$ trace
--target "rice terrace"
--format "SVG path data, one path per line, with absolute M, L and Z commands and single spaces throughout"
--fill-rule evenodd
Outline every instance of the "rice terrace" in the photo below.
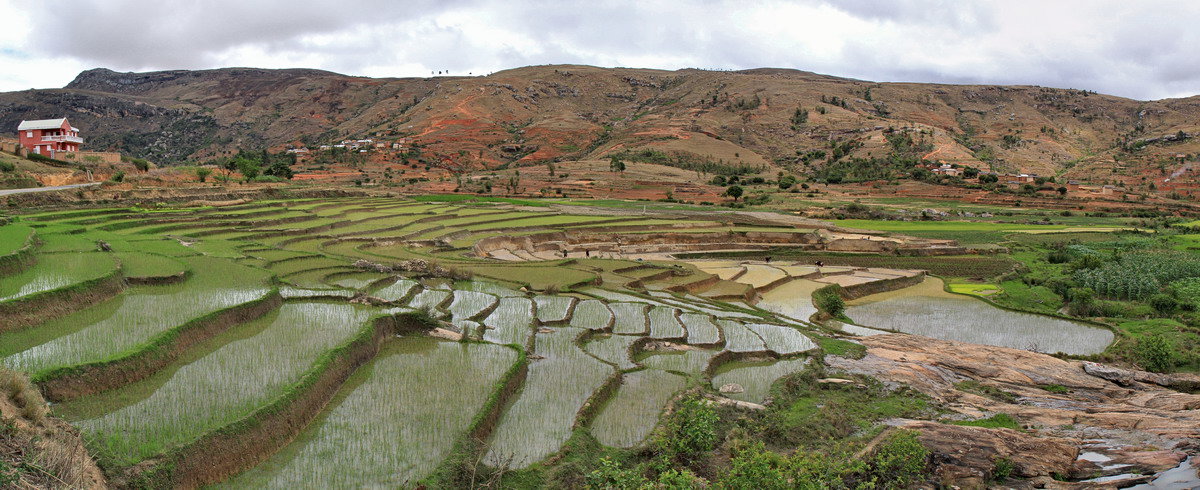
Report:
M 925 270 L 879 267 L 920 256 L 933 270 L 973 275 L 1011 275 L 1019 263 L 1005 256 L 970 255 L 954 240 L 910 237 L 761 212 L 703 212 L 671 206 L 630 209 L 603 205 L 434 196 L 269 199 L 213 206 L 163 205 L 34 212 L 15 216 L 0 229 L 5 242 L 0 361 L 8 369 L 26 372 L 58 414 L 73 423 L 111 482 L 132 486 L 325 487 L 460 485 L 465 475 L 518 485 L 562 470 L 558 460 L 654 448 L 664 431 L 681 430 L 670 414 L 702 399 L 723 410 L 773 413 L 776 399 L 818 400 L 868 391 L 867 413 L 854 416 L 861 429 L 835 437 L 866 442 L 880 433 L 882 417 L 961 418 L 940 408 L 926 394 L 896 392 L 861 374 L 819 375 L 871 352 L 870 338 L 898 331 L 997 346 L 1099 358 L 1117 355 L 1127 334 L 1104 325 L 1013 311 L 971 295 L 1039 294 L 1008 283 L 954 294 L 970 277 L 937 278 Z M 783 422 L 757 416 L 734 424 L 821 425 L 794 406 L 781 408 L 799 419 Z M 1022 413 L 1015 398 L 989 410 Z M 967 379 L 959 382 L 1004 393 L 1001 388 Z M 873 256 L 879 263 L 853 265 Z
M 1200 489 L 1200 69 L 1195 34 L 1200 4 L 1154 0 L 1025 2 L 858 1 L 675 2 L 332 2 L 75 0 L 56 4 L 0 1 L 0 176 L 0 489 L 572 489 L 599 490 Z

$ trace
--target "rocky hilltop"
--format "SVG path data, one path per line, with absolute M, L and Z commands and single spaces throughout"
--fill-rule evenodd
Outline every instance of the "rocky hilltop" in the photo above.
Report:
M 0 127 L 13 127 L 22 119 L 67 115 L 87 133 L 90 149 L 112 148 L 165 163 L 203 159 L 235 149 L 279 148 L 289 144 L 322 144 L 348 138 L 408 139 L 422 146 L 433 164 L 468 170 L 548 161 L 599 158 L 617 151 L 645 148 L 727 163 L 776 166 L 799 172 L 823 165 L 812 151 L 837 152 L 864 159 L 886 155 L 892 129 L 910 129 L 921 157 L 989 169 L 1098 177 L 1120 174 L 1200 152 L 1200 97 L 1143 102 L 1081 90 L 1026 86 L 960 85 L 868 82 L 785 69 L 760 69 L 724 72 L 689 69 L 675 71 L 560 65 L 524 67 L 476 77 L 366 78 L 308 69 L 271 70 L 247 68 L 129 73 L 100 69 L 85 71 L 63 89 L 0 93 Z

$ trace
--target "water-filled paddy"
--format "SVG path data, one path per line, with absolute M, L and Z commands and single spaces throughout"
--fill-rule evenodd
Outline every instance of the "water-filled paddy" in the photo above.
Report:
M 647 369 L 622 375 L 622 383 L 613 398 L 606 403 L 591 424 L 591 431 L 598 441 L 604 445 L 616 447 L 632 447 L 642 442 L 655 426 L 664 407 L 674 394 L 684 389 L 687 385 L 687 379 L 679 375 L 657 370 Z
M 344 303 L 290 303 L 252 323 L 263 326 L 260 334 L 233 342 L 182 368 L 151 395 L 140 402 L 97 418 L 78 423 L 88 436 L 96 438 L 107 453 L 129 462 L 146 458 L 238 419 L 254 409 L 267 403 L 300 377 L 322 353 L 352 337 L 377 310 Z
M 718 368 L 714 374 L 711 387 L 718 389 L 727 384 L 736 384 L 741 386 L 744 391 L 740 393 L 727 393 L 726 396 L 734 399 L 756 403 L 762 403 L 768 397 L 772 383 L 782 377 L 803 370 L 805 365 L 810 361 L 806 357 L 765 361 L 739 361 L 725 364 Z
M 859 324 L 944 339 L 1053 353 L 1059 352 L 1081 355 L 1101 353 L 1113 341 L 1113 333 L 1109 330 L 1073 321 L 1000 309 L 975 298 L 944 292 L 941 279 L 929 278 L 917 286 L 866 297 L 850 302 L 845 314 Z
M 423 337 L 397 339 L 386 345 L 376 360 L 356 373 L 326 410 L 297 440 L 260 466 L 228 482 L 228 488 L 404 488 L 429 475 L 470 427 L 471 422 L 491 394 L 500 378 L 516 360 L 518 354 L 511 349 L 495 345 L 446 342 Z M 430 389 L 437 386 L 454 387 L 450 389 Z
M 99 278 L 114 272 L 118 268 L 111 255 L 98 252 L 76 253 L 42 254 L 38 256 L 38 262 L 33 266 L 15 274 L 0 276 L 0 302 L 20 299 L 40 293 Z
M 187 281 L 164 286 L 142 286 L 130 288 L 115 298 L 33 328 L 8 334 L 0 348 L 0 363 L 12 368 L 34 372 L 50 368 L 99 361 L 135 351 L 158 335 L 203 315 L 265 297 L 270 291 L 266 284 L 269 274 L 262 270 L 241 266 L 224 259 L 204 257 L 181 258 L 194 273 Z
M 542 358 L 531 361 L 527 378 L 516 399 L 504 412 L 500 418 L 485 461 L 490 464 L 507 464 L 514 468 L 522 468 L 541 460 L 557 451 L 570 436 L 572 427 L 579 411 L 592 394 L 601 387 L 614 372 L 614 368 L 588 355 L 576 346 L 575 340 L 584 330 L 576 328 L 558 328 L 548 333 L 537 333 L 534 354 Z
M 805 279 L 797 279 L 785 283 L 762 294 L 761 299 L 756 306 L 763 309 L 777 314 L 784 315 L 797 320 L 806 321 L 818 311 L 811 301 L 811 294 L 817 289 L 828 285 Z

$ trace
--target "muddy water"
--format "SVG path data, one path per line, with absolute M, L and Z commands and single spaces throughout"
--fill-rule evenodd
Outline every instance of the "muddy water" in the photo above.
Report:
M 943 339 L 1053 353 L 1059 352 L 1082 355 L 1102 352 L 1114 339 L 1111 331 L 1082 323 L 1039 315 L 1004 310 L 977 299 L 945 292 L 941 279 L 928 278 L 921 284 L 895 291 L 873 295 L 849 302 L 845 315 L 861 325 L 895 330 L 913 334 Z
M 763 309 L 798 320 L 806 321 L 817 311 L 811 300 L 812 291 L 828 285 L 805 279 L 798 279 L 786 283 L 762 294 L 761 299 L 757 306 Z

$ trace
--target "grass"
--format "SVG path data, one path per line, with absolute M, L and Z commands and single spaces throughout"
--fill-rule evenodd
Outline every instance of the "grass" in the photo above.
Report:
M 947 285 L 948 290 L 955 293 L 972 295 L 977 296 L 986 296 L 995 294 L 1001 292 L 1000 287 L 994 284 L 962 283 L 952 282 Z
M 956 384 L 955 388 L 961 391 L 972 393 L 1006 403 L 1015 403 L 1017 399 L 1016 395 L 991 385 L 986 385 L 974 380 L 966 380 Z
M 1022 428 L 1019 422 L 1010 415 L 1002 413 L 998 413 L 990 417 L 976 420 L 966 421 L 951 421 L 950 424 L 962 426 L 969 426 L 989 428 L 1006 428 L 1014 430 L 1021 430 Z

